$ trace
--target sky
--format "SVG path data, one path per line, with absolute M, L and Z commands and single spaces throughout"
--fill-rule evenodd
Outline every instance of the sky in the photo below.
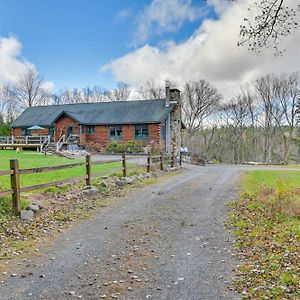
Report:
M 209 81 L 228 97 L 241 86 L 252 80 L 257 76 L 269 72 L 283 72 L 298 71 L 300 67 L 299 53 L 300 33 L 295 33 L 283 42 L 282 46 L 286 51 L 283 57 L 275 57 L 272 50 L 268 49 L 261 55 L 257 55 L 242 47 L 237 47 L 240 25 L 248 14 L 248 8 L 252 0 L 240 0 L 232 2 L 221 0 L 126 0 L 0 0 L 0 85 L 14 82 L 29 68 L 35 68 L 54 92 L 64 88 L 81 88 L 97 85 L 107 88 L 113 88 L 119 80 L 137 88 L 152 79 L 158 84 L 162 84 L 167 79 L 177 82 L 180 88 L 187 81 L 205 79 Z M 299 0 L 286 0 L 291 6 L 297 6 Z

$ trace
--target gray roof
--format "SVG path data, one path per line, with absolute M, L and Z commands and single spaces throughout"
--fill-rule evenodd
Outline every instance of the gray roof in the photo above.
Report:
M 46 127 L 53 125 L 58 118 L 62 115 L 65 114 L 76 120 L 79 124 L 88 125 L 125 124 L 154 123 L 158 123 L 166 119 L 169 113 L 174 109 L 175 104 L 171 102 L 169 107 L 165 107 L 165 99 L 160 99 L 158 100 L 121 101 L 115 102 L 85 103 L 81 104 L 69 104 L 61 105 L 41 106 L 31 107 L 26 109 L 11 125 L 12 128 L 20 127 L 25 128 L 35 125 Z

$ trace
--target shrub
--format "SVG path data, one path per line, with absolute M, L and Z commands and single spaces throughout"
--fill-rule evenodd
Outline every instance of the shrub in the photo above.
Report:
M 95 152 L 93 153 L 101 152 L 102 148 L 100 144 L 91 142 L 92 143 L 89 143 L 85 145 L 85 149 L 89 152 L 93 152 L 91 153 Z
M 158 155 L 160 154 L 162 150 L 159 144 L 159 143 L 153 141 L 152 140 L 148 149 L 148 153 L 149 151 L 151 155 Z
M 120 144 L 116 142 L 114 142 L 110 144 L 106 147 L 106 151 L 109 153 L 140 153 L 144 152 L 144 149 L 142 145 L 133 141 L 129 141 L 125 144 Z

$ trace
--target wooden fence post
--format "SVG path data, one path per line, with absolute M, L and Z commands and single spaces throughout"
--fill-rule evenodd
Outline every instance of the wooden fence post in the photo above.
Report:
M 126 159 L 126 153 L 123 153 L 122 158 L 123 173 L 123 177 L 126 177 L 127 176 L 127 172 Z
M 163 170 L 163 154 L 161 151 L 160 158 L 160 170 L 164 171 Z
M 150 170 L 151 164 L 151 159 L 150 152 L 148 153 L 147 162 L 147 171 L 149 174 Z
M 171 159 L 171 166 L 173 169 L 174 165 L 174 161 L 175 155 L 174 157 L 174 152 L 172 152 Z
M 10 174 L 11 180 L 11 189 L 13 190 L 12 199 L 12 206 L 14 215 L 19 216 L 21 211 L 20 196 L 20 188 L 19 169 L 19 163 L 17 159 L 13 159 L 15 160 L 10 160 L 10 170 L 13 171 L 11 175 Z
M 87 175 L 86 180 L 86 185 L 89 186 L 91 185 L 91 157 L 90 155 L 86 155 L 86 177 Z

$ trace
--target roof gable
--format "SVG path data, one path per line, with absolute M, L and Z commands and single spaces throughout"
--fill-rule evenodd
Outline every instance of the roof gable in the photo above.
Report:
M 169 113 L 173 110 L 176 105 L 175 103 L 171 103 L 169 107 L 165 107 L 165 99 L 160 99 L 158 100 L 150 100 L 128 101 L 75 104 L 56 105 L 48 106 L 40 106 L 28 108 L 11 124 L 11 128 L 21 127 L 25 128 L 36 124 L 40 126 L 47 127 L 52 126 L 61 115 L 66 114 L 80 124 L 87 125 L 122 124 L 154 123 L 158 123 L 166 119 Z

